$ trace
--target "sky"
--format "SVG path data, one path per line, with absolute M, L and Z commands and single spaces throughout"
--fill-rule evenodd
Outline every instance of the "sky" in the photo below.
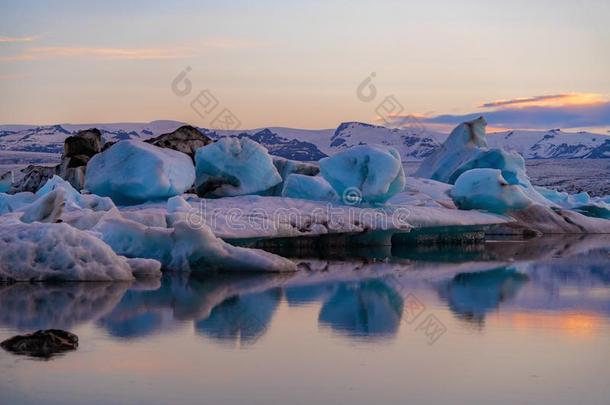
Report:
M 594 128 L 605 133 L 610 127 L 610 4 L 607 0 L 473 1 L 295 1 L 121 1 L 85 2 L 73 0 L 0 2 L 0 124 L 96 123 L 101 122 L 144 122 L 160 119 L 173 119 L 209 128 L 216 118 L 228 113 L 239 128 L 274 126 L 306 128 L 333 128 L 345 120 L 400 125 L 404 117 L 415 117 L 431 124 L 448 125 L 482 113 L 494 128 Z

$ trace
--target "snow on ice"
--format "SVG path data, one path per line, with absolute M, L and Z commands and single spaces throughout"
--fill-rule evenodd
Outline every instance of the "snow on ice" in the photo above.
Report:
M 196 165 L 196 188 L 199 195 L 211 197 L 221 197 L 260 193 L 280 183 L 282 179 L 275 166 L 271 157 L 263 146 L 247 138 L 241 138 L 225 137 L 210 145 L 197 149 L 195 157 Z
M 151 200 L 163 199 L 184 193 L 192 186 L 195 180 L 195 170 L 191 159 L 186 154 L 170 149 L 157 147 L 141 141 L 131 140 L 118 142 L 105 151 L 94 156 L 88 163 L 85 181 L 85 189 L 94 194 L 110 197 L 115 203 L 124 204 L 143 202 Z
M 374 203 L 383 203 L 403 189 L 405 185 L 405 175 L 400 156 L 397 150 L 391 147 L 373 146 L 356 146 L 331 156 L 320 160 L 321 175 L 330 183 L 337 193 L 342 196 L 350 190 L 356 191 L 363 202 Z

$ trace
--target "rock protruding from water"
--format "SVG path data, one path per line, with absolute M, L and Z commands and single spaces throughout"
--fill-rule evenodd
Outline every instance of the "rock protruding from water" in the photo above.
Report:
M 0 343 L 0 346 L 7 351 L 15 354 L 36 357 L 49 358 L 57 354 L 78 349 L 78 337 L 70 332 L 57 329 L 49 329 L 47 330 L 40 330 L 35 333 L 15 336 Z
M 189 125 L 185 125 L 170 133 L 163 134 L 157 137 L 146 140 L 146 142 L 162 148 L 169 148 L 189 155 L 194 162 L 195 151 L 199 148 L 207 145 L 213 143 L 212 139 L 204 135 L 195 127 Z

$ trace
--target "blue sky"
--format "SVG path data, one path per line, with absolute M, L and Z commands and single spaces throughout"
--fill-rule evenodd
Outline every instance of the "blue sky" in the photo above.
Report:
M 57 0 L 8 2 L 0 1 L 0 123 L 108 122 L 177 119 L 206 127 L 210 118 L 197 115 L 189 104 L 200 90 L 209 90 L 223 107 L 229 108 L 239 119 L 243 127 L 284 126 L 311 128 L 333 127 L 342 121 L 376 122 L 375 106 L 387 95 L 394 95 L 404 108 L 403 114 L 416 114 L 428 120 L 455 118 L 472 113 L 486 112 L 491 125 L 519 127 L 556 127 L 562 124 L 595 127 L 609 126 L 608 109 L 600 108 L 610 94 L 610 1 L 436 1 L 416 2 L 394 1 L 261 1 L 257 2 L 235 1 L 120 1 L 90 2 Z M 489 102 L 566 94 L 582 96 L 570 98 L 568 105 L 526 104 L 481 107 Z M 171 81 L 188 66 L 193 92 L 187 96 L 176 96 L 171 89 Z M 356 96 L 356 87 L 373 72 L 378 98 L 365 103 Z M 549 117 L 549 110 L 566 107 L 586 112 L 583 117 L 560 121 Z

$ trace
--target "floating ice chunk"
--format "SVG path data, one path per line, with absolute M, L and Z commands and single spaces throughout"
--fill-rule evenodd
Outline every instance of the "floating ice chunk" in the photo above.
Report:
M 584 215 L 599 218 L 610 219 L 610 203 L 599 197 L 591 198 L 588 193 L 584 192 L 571 195 L 565 192 L 559 192 L 555 190 L 543 187 L 535 187 L 536 191 L 550 201 L 563 208 L 574 210 Z
M 440 148 L 435 151 L 421 163 L 419 169 L 415 172 L 415 176 L 433 179 L 442 182 L 449 183 L 452 176 L 460 167 L 475 157 L 480 153 L 481 148 L 487 148 L 485 136 L 485 128 L 487 124 L 483 117 L 478 118 L 478 119 L 462 123 L 455 128 Z
M 280 183 L 282 179 L 265 147 L 247 138 L 241 138 L 225 137 L 210 145 L 197 149 L 195 156 L 196 166 L 196 186 L 197 192 L 200 196 L 215 197 L 236 196 L 263 192 Z
M 286 179 L 292 174 L 297 174 L 309 176 L 315 176 L 319 174 L 320 170 L 319 166 L 316 161 L 314 163 L 292 160 L 276 156 L 272 156 L 272 159 L 275 166 L 282 178 L 282 182 L 273 187 L 268 195 L 279 196 L 281 195 Z
M 321 174 L 331 185 L 340 196 L 350 198 L 346 194 L 350 193 L 359 194 L 356 198 L 361 198 L 363 202 L 376 203 L 383 203 L 403 189 L 405 185 L 405 176 L 400 156 L 397 150 L 391 147 L 373 146 L 366 145 L 353 147 L 329 157 L 320 160 L 320 166 Z
M 502 149 L 488 149 L 485 137 L 486 121 L 481 117 L 476 120 L 465 122 L 455 128 L 441 147 L 425 160 L 421 164 L 415 175 L 448 183 L 454 184 L 462 174 L 474 169 L 497 169 L 501 171 L 501 177 L 510 185 L 522 187 L 520 191 L 533 201 L 539 204 L 551 207 L 555 204 L 548 200 L 533 187 L 526 172 L 524 159 L 517 152 L 509 152 Z
M 471 169 L 482 168 L 500 169 L 507 181 L 512 184 L 520 184 L 526 187 L 530 186 L 529 179 L 526 174 L 525 163 L 522 157 L 517 152 L 510 152 L 500 149 L 488 149 L 485 137 L 486 121 L 481 117 L 475 120 L 462 123 L 455 128 L 441 147 L 421 163 L 415 175 L 421 177 L 428 178 L 447 183 L 453 184 L 461 174 Z
M 585 192 L 580 193 L 571 195 L 565 192 L 560 192 L 549 188 L 543 187 L 535 187 L 536 190 L 547 199 L 552 202 L 564 208 L 572 208 L 579 205 L 588 204 L 591 200 L 589 194 Z
M 22 192 L 15 194 L 10 194 L 0 193 L 0 215 L 2 215 L 20 210 L 22 208 L 30 204 L 36 199 L 36 195 L 30 192 Z
M 23 223 L 42 222 L 52 223 L 59 222 L 65 206 L 65 200 L 66 190 L 59 188 L 48 193 L 27 206 L 23 208 L 23 214 L 20 219 Z
M 94 156 L 88 163 L 85 181 L 85 188 L 95 194 L 112 198 L 116 202 L 122 204 L 128 204 L 166 198 L 181 194 L 191 187 L 195 179 L 195 171 L 191 160 L 188 155 L 171 149 L 161 148 L 140 141 L 128 140 L 119 142 L 103 152 Z
M 472 158 L 460 166 L 449 176 L 447 183 L 454 184 L 458 177 L 466 171 L 477 168 L 489 168 L 502 170 L 504 177 L 513 184 L 520 184 L 527 188 L 531 185 L 529 179 L 526 174 L 525 162 L 522 156 L 515 152 L 510 152 L 500 149 L 492 149 L 488 150 L 480 150 L 476 153 L 474 153 Z
M 24 224 L 0 225 L 0 279 L 9 280 L 28 280 L 32 281 L 53 280 L 68 280 L 72 281 L 81 280 L 93 281 L 116 280 L 133 280 L 132 270 L 125 258 L 116 255 L 109 246 L 94 236 L 65 224 L 32 223 Z
M 321 176 L 312 176 L 296 174 L 290 174 L 284 182 L 284 186 L 281 195 L 284 197 L 296 198 L 308 200 L 321 201 L 338 201 L 339 197 L 330 184 Z
M 61 189 L 65 191 L 64 197 L 65 199 L 65 207 L 68 211 L 84 209 L 90 209 L 94 211 L 107 211 L 116 207 L 109 197 L 102 197 L 92 194 L 82 194 L 78 191 L 68 182 L 56 175 L 55 175 L 50 179 L 36 192 L 36 196 L 41 197 L 56 189 Z
M 167 209 L 168 213 L 173 213 L 181 211 L 189 211 L 193 208 L 192 207 L 183 197 L 179 196 L 175 196 L 175 197 L 170 198 L 167 203 Z
M 133 275 L 137 278 L 142 278 L 146 279 L 151 278 L 157 278 L 161 276 L 161 263 L 158 261 L 153 259 L 135 258 L 125 258 L 126 261 L 130 267 Z
M 179 221 L 174 224 L 176 242 L 173 251 L 173 261 L 169 267 L 174 268 L 200 270 L 226 270 L 242 272 L 291 272 L 296 271 L 296 265 L 291 261 L 280 256 L 257 249 L 251 249 L 233 246 L 214 236 L 210 228 L 202 224 L 196 227 L 185 221 Z
M 457 209 L 449 195 L 452 185 L 440 182 L 434 180 L 414 177 L 407 177 L 406 182 L 405 189 L 386 202 L 387 205 L 410 206 L 439 207 L 443 207 L 453 209 Z
M 454 186 L 450 192 L 454 202 L 460 209 L 478 209 L 500 214 L 513 210 L 520 210 L 526 208 L 535 202 L 528 197 L 520 185 L 510 184 L 503 176 L 501 170 L 495 169 L 472 169 L 462 174 L 456 181 Z
M 117 253 L 131 258 L 150 258 L 160 261 L 167 269 L 182 271 L 230 270 L 243 271 L 269 271 L 273 272 L 290 271 L 295 271 L 296 267 L 292 261 L 260 250 L 237 247 L 228 244 L 215 236 L 208 226 L 202 223 L 192 224 L 188 222 L 188 214 L 184 212 L 174 214 L 172 222 L 174 228 L 151 227 L 123 218 L 119 215 L 108 215 L 102 218 L 92 230 Z
M 159 260 L 165 267 L 171 262 L 172 256 L 171 251 L 174 243 L 173 238 L 173 230 L 168 228 L 152 227 L 122 217 L 120 213 L 115 211 L 103 216 L 90 231 L 94 232 L 118 254 L 131 258 L 143 258 Z
M 5 173 L 0 176 L 0 193 L 6 193 L 11 189 L 13 181 L 14 176 L 13 172 L 9 171 L 9 172 Z

